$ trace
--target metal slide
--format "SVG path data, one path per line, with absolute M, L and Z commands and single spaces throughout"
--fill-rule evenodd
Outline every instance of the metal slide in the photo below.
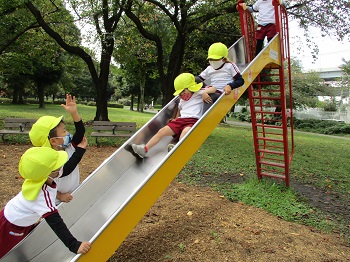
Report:
M 174 98 L 169 104 L 158 113 L 133 136 L 108 158 L 89 176 L 73 194 L 75 200 L 68 204 L 63 204 L 58 207 L 60 213 L 64 221 L 72 233 L 77 239 L 92 242 L 92 247 L 87 255 L 76 255 L 70 252 L 57 237 L 44 220 L 20 243 L 0 260 L 4 262 L 25 261 L 47 262 L 78 261 L 105 261 L 111 256 L 141 219 L 215 128 L 263 68 L 269 64 L 280 65 L 279 36 L 277 35 L 261 53 L 247 66 L 246 61 L 245 47 L 243 37 L 230 47 L 229 56 L 239 67 L 245 80 L 245 84 L 227 96 L 223 95 L 216 102 L 203 116 L 181 141 L 180 140 L 169 154 L 166 149 L 172 138 L 165 138 L 156 146 L 149 151 L 148 157 L 142 160 L 135 157 L 129 152 L 131 143 L 145 143 L 171 118 L 177 107 L 178 96 Z

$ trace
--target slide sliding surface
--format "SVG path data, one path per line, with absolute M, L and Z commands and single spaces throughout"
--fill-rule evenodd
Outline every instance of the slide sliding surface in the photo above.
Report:
M 76 255 L 70 252 L 57 237 L 44 220 L 35 229 L 0 261 L 31 261 L 42 262 L 83 261 L 106 261 L 120 245 L 144 215 L 159 197 L 215 128 L 248 87 L 252 81 L 267 63 L 278 63 L 278 49 L 274 50 L 274 42 L 279 41 L 279 37 L 275 37 L 263 51 L 267 58 L 255 59 L 246 67 L 244 60 L 244 44 L 242 39 L 236 42 L 229 50 L 231 58 L 241 69 L 245 84 L 227 96 L 223 95 L 217 101 L 203 116 L 183 139 L 177 143 L 171 152 L 167 152 L 167 145 L 172 142 L 172 138 L 165 138 L 149 151 L 147 158 L 139 159 L 130 153 L 130 144 L 135 143 L 139 144 L 146 143 L 172 117 L 177 108 L 178 97 L 176 97 L 128 140 L 96 169 L 81 185 L 74 193 L 74 201 L 59 206 L 59 212 L 67 226 L 77 239 L 92 242 L 92 247 L 87 255 Z

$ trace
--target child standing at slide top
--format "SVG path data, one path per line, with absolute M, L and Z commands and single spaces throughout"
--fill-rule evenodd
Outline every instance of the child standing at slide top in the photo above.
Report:
M 74 135 L 70 134 L 66 129 L 63 119 L 63 115 L 59 117 L 47 116 L 40 117 L 32 127 L 29 133 L 30 139 L 34 146 L 52 148 L 56 150 L 64 150 L 68 153 L 69 159 L 63 166 L 60 171 L 60 178 L 57 182 L 57 197 L 56 202 L 57 206 L 61 202 L 70 202 L 74 197 L 70 194 L 80 185 L 80 174 L 78 165 L 82 158 L 86 150 L 87 144 L 87 140 L 85 136 L 85 128 L 82 120 L 78 112 L 75 97 L 67 94 L 66 97 L 66 104 L 61 105 L 72 117 L 75 127 L 75 131 Z
M 57 193 L 56 181 L 59 174 L 58 170 L 67 160 L 69 155 L 64 151 L 56 151 L 47 147 L 32 147 L 25 152 L 22 156 L 19 163 L 19 173 L 25 179 L 22 185 L 22 191 L 20 192 L 6 204 L 5 208 L 0 213 L 0 259 L 5 255 L 34 229 L 40 219 L 44 218 L 48 224 L 60 239 L 71 252 L 84 254 L 88 252 L 91 246 L 89 242 L 80 242 L 72 235 L 59 214 L 55 204 L 56 193 Z
M 267 37 L 268 43 L 276 34 L 275 9 L 273 3 L 274 0 L 258 0 L 252 5 L 248 5 L 242 1 L 238 1 L 238 4 L 241 4 L 243 10 L 247 10 L 252 13 L 257 11 L 258 15 L 257 17 L 258 23 L 256 30 L 256 55 L 258 55 L 262 49 L 265 37 Z M 283 4 L 283 0 L 275 0 L 281 5 Z
M 203 101 L 208 104 L 212 101 L 209 95 L 211 93 L 215 93 L 216 88 L 211 86 L 204 88 L 202 83 L 196 83 L 193 75 L 189 73 L 181 73 L 174 81 L 175 90 L 174 95 L 179 95 L 180 99 L 178 109 L 178 114 L 176 118 L 172 120 L 165 126 L 158 131 L 145 145 L 143 144 L 140 145 L 132 144 L 133 151 L 141 158 L 147 156 L 148 151 L 160 141 L 164 136 L 172 136 L 176 139 L 182 139 L 190 129 L 198 120 L 202 115 Z M 168 147 L 168 152 L 173 146 L 171 143 Z
M 218 42 L 211 45 L 208 50 L 208 54 L 209 66 L 196 77 L 196 82 L 200 83 L 204 81 L 210 81 L 210 86 L 214 86 L 216 89 L 216 93 L 209 95 L 213 100 L 209 103 L 204 104 L 203 113 L 207 111 L 212 104 L 219 98 L 222 93 L 229 95 L 233 89 L 240 87 L 244 84 L 244 80 L 237 66 L 233 62 L 229 61 L 228 56 L 228 50 L 227 46 L 222 43 Z

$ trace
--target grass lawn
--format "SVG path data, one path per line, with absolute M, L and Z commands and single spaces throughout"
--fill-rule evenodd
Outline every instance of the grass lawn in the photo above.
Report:
M 330 219 L 329 214 L 310 206 L 306 200 L 300 197 L 292 187 L 286 188 L 283 182 L 275 179 L 267 179 L 257 180 L 251 127 L 221 124 L 212 133 L 179 174 L 177 179 L 182 182 L 197 185 L 206 185 L 218 191 L 233 201 L 238 201 L 265 209 L 269 212 L 286 220 L 306 224 L 325 231 L 337 230 L 350 240 L 349 228 L 350 222 L 347 217 L 340 217 L 336 214 Z M 295 154 L 291 167 L 291 182 L 296 181 L 317 189 L 326 194 L 332 194 L 345 203 L 350 203 L 350 182 L 348 173 L 350 169 L 350 140 L 304 132 L 295 132 Z M 68 130 L 74 130 L 72 120 L 62 107 L 55 105 L 46 105 L 46 109 L 38 109 L 38 105 L 22 105 L 0 104 L 0 128 L 5 117 L 38 118 L 44 115 L 59 116 L 63 114 L 66 120 Z M 138 128 L 145 124 L 154 115 L 150 113 L 141 113 L 124 109 L 109 108 L 109 120 L 114 121 L 131 121 L 136 122 Z M 83 105 L 78 105 L 79 112 L 84 122 L 92 121 L 95 115 L 95 107 Z M 29 142 L 29 138 L 21 138 L 13 136 L 10 142 L 17 143 L 24 143 Z M 109 145 L 117 145 L 123 142 L 116 139 L 105 139 L 104 144 Z M 88 125 L 86 132 L 90 146 L 94 146 L 94 140 L 88 137 L 92 130 Z M 238 177 L 240 181 L 227 180 L 231 177 Z

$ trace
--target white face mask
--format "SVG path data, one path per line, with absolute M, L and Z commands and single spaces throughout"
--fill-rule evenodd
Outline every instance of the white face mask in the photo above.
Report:
M 209 60 L 210 65 L 215 69 L 217 69 L 221 67 L 224 63 L 222 60 L 215 61 Z

